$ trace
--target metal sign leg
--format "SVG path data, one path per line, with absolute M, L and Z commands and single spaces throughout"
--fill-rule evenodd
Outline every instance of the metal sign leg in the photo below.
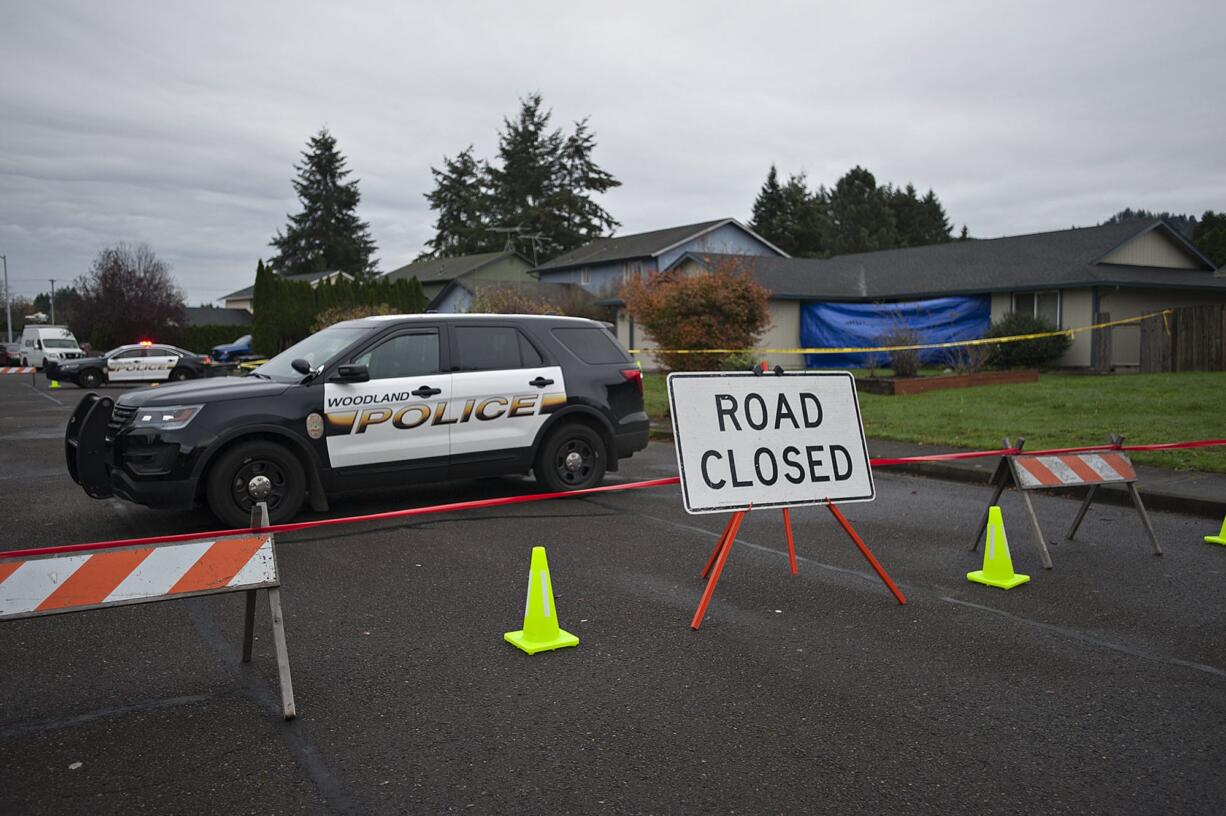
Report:
M 787 543 L 791 574 L 798 575 L 798 567 L 789 509 L 785 507 L 782 511 Z
M 1127 486 L 1135 506 L 1142 520 L 1153 547 L 1155 556 L 1162 556 L 1163 553 L 1158 541 L 1150 519 L 1143 504 L 1139 493 L 1134 483 L 1129 482 Z
M 247 663 L 251 662 L 254 633 L 254 629 L 257 595 L 258 590 L 248 590 L 245 594 L 245 605 L 244 634 L 242 654 L 242 662 Z
M 1072 524 L 1065 537 L 1065 541 L 1071 541 L 1080 525 L 1095 496 L 1098 486 L 1097 484 L 1091 484 L 1087 493 Z
M 281 605 L 280 592 L 278 587 L 268 588 L 268 593 L 274 640 L 279 676 L 279 683 L 283 707 L 284 718 L 288 720 L 296 718 L 296 713 Z
M 1020 490 L 1026 511 L 1032 526 L 1035 538 L 1038 544 L 1042 561 L 1044 568 L 1050 570 L 1053 566 L 1044 536 L 1036 514 L 1028 491 Z
M 722 550 L 730 532 L 740 513 L 733 513 L 729 518 L 724 529 L 716 543 L 705 565 L 700 574 L 701 578 L 706 579 L 715 563 L 718 556 Z
M 730 526 L 724 538 L 723 545 L 716 560 L 707 585 L 691 623 L 691 628 L 696 631 L 699 629 L 708 607 L 742 521 L 747 511 L 737 511 L 730 521 Z

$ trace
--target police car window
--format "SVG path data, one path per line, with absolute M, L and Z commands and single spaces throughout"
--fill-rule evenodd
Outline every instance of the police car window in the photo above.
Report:
M 521 335 L 516 329 L 509 327 L 485 326 L 457 326 L 455 330 L 459 356 L 460 368 L 467 371 L 517 369 L 525 366 L 521 351 Z
M 411 377 L 440 372 L 439 337 L 436 332 L 399 335 L 391 338 L 368 350 L 354 359 L 354 363 L 367 365 L 370 380 Z
M 631 363 L 630 358 L 605 329 L 597 327 L 583 328 L 561 328 L 553 329 L 553 335 L 580 359 L 589 364 Z
M 180 352 L 169 348 L 159 347 L 150 349 L 150 355 L 158 357 L 176 356 L 180 356 Z
M 537 367 L 543 365 L 542 357 L 538 351 L 522 333 L 518 332 L 522 363 L 523 367 Z
M 113 359 L 131 359 L 144 357 L 146 353 L 144 348 L 140 349 L 134 349 L 121 352 L 113 357 Z

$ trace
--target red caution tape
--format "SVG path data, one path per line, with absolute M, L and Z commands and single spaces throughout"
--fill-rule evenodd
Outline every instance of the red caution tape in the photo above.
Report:
M 289 532 L 336 525 L 386 520 L 432 514 L 454 512 L 492 507 L 672 485 L 680 482 L 679 476 L 604 486 L 573 491 L 523 495 L 412 508 L 365 515 L 324 519 L 277 525 L 261 529 L 267 532 Z M 77 552 L 235 535 L 251 532 L 249 527 L 227 530 L 190 533 L 7 551 L 0 551 L 0 559 L 16 558 Z M 1100 450 L 1151 451 L 1226 446 L 1226 439 L 1217 439 L 1129 446 L 1105 445 L 1043 450 L 1025 451 L 1025 455 L 1049 455 Z M 1016 455 L 1023 453 L 1014 447 L 987 451 L 965 451 L 908 457 L 869 459 L 872 467 L 887 467 L 892 465 Z

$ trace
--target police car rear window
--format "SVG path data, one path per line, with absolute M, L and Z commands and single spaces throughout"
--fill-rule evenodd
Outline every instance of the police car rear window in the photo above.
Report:
M 553 335 L 582 361 L 591 364 L 618 364 L 631 362 L 629 357 L 605 329 L 595 327 L 589 328 L 557 328 L 552 330 Z
M 540 355 L 519 331 L 511 327 L 489 326 L 456 326 L 455 333 L 461 369 L 470 371 L 514 369 L 540 366 L 542 362 Z

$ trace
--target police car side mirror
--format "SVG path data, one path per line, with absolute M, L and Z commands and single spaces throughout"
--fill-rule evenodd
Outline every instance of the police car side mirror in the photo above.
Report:
M 331 379 L 332 382 L 345 382 L 352 383 L 365 382 L 369 381 L 368 367 L 363 364 L 348 364 L 339 366 L 336 373 Z
M 310 363 L 306 360 L 301 358 L 297 358 L 291 361 L 291 367 L 298 373 L 304 375 L 310 374 L 312 370 Z

